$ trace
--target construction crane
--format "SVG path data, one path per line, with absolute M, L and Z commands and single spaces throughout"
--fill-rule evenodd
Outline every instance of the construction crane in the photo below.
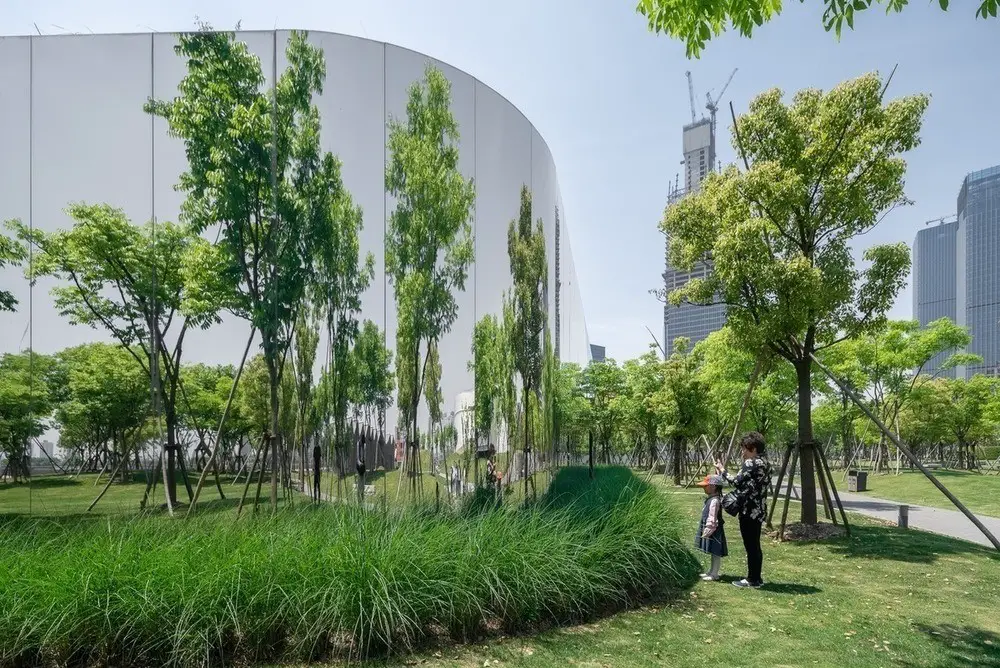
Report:
M 731 82 L 738 68 L 734 68 L 718 96 L 713 100 L 710 92 L 705 94 L 707 102 L 706 107 L 710 112 L 711 126 L 714 137 L 714 135 L 716 124 L 716 114 L 718 109 L 718 105 Z M 692 109 L 693 107 L 693 90 L 692 92 Z
M 940 223 L 953 222 L 957 218 L 956 214 L 950 214 L 945 216 L 930 220 L 925 222 L 925 226 L 929 226 L 936 223 Z
M 686 75 L 688 83 L 692 124 L 696 122 L 696 111 L 695 100 L 692 76 L 690 71 L 686 71 Z

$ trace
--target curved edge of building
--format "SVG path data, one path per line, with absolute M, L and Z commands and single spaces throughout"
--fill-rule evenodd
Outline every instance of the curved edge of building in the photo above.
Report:
M 384 273 L 384 233 L 393 199 L 383 190 L 387 119 L 404 118 L 408 86 L 422 78 L 426 63 L 433 62 L 452 83 L 452 110 L 461 131 L 459 170 L 476 181 L 477 196 L 472 218 L 476 257 L 464 292 L 457 295 L 460 316 L 440 344 L 445 413 L 457 410 L 460 395 L 474 387 L 469 364 L 474 323 L 487 313 L 500 314 L 502 294 L 512 285 L 506 250 L 507 225 L 518 214 L 521 185 L 528 185 L 533 194 L 533 217 L 543 219 L 548 254 L 550 324 L 561 360 L 586 365 L 591 352 L 555 163 L 547 144 L 525 115 L 495 90 L 456 67 L 413 50 L 378 41 L 336 33 L 309 31 L 309 41 L 324 51 L 327 71 L 323 94 L 314 98 L 322 123 L 321 145 L 341 159 L 344 183 L 364 212 L 361 252 L 375 255 L 376 278 L 363 297 L 361 319 L 370 319 L 386 332 L 388 347 L 394 348 L 396 317 L 392 288 Z M 180 140 L 169 136 L 164 122 L 148 115 L 141 109 L 148 98 L 173 98 L 187 65 L 173 50 L 179 33 L 114 34 L 0 37 L 0 147 L 0 220 L 19 218 L 47 231 L 70 224 L 63 210 L 71 201 L 104 202 L 123 208 L 133 221 L 176 220 L 183 197 L 173 187 L 187 163 Z M 53 283 L 40 280 L 34 289 L 32 338 L 37 351 L 45 353 L 106 337 L 88 328 L 72 326 L 58 314 L 48 293 Z M 208 331 L 188 333 L 184 359 L 189 362 L 237 363 L 249 325 L 231 317 Z M 261 60 L 267 86 L 286 66 L 284 49 L 292 30 L 235 32 Z M 26 306 L 10 317 L 14 324 L 0 332 L 0 352 L 25 348 L 20 332 L 29 325 Z M 29 289 L 17 269 L 0 269 L 0 279 L 26 305 Z M 395 425 L 394 411 L 387 416 L 387 429 Z

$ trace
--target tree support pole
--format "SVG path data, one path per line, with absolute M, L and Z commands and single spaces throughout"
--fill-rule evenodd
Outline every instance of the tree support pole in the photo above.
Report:
M 97 504 L 105 494 L 113 483 L 126 458 L 122 456 L 113 472 L 109 477 L 109 480 L 100 493 L 88 507 L 86 512 L 90 512 Z
M 252 327 L 242 358 L 241 362 L 229 394 L 226 406 L 217 430 L 208 464 L 201 473 L 187 513 L 187 517 L 192 513 L 196 505 L 205 481 L 209 468 L 214 468 L 217 455 L 219 449 L 221 433 L 231 408 L 235 393 L 244 369 L 249 350 L 256 332 L 256 328 Z M 216 472 L 216 482 L 218 487 L 218 476 Z M 220 496 L 222 494 L 221 485 L 219 487 Z
M 766 526 L 771 529 L 773 515 L 780 495 L 780 491 L 791 459 L 791 454 L 794 446 L 788 446 L 784 453 L 779 471 L 777 483 L 774 489 L 772 496 L 771 503 L 766 521 Z
M 791 461 L 787 488 L 784 501 L 782 516 L 777 537 L 779 542 L 784 540 L 784 531 L 786 526 L 787 516 L 792 489 L 793 489 L 796 467 L 799 457 L 799 453 L 800 449 L 798 444 L 796 444 L 791 454 Z
M 850 527 L 845 510 L 834 482 L 832 471 L 830 467 L 824 450 L 820 449 L 818 454 L 822 465 L 821 472 L 824 471 L 829 481 L 831 490 L 835 501 L 840 512 L 847 536 L 850 536 Z
M 954 496 L 914 455 L 900 440 L 892 431 L 888 429 L 880 419 L 872 413 L 861 399 L 812 354 L 812 359 L 816 366 L 836 383 L 868 417 L 907 457 L 985 536 L 998 551 L 1000 551 L 1000 542 L 979 519 Z

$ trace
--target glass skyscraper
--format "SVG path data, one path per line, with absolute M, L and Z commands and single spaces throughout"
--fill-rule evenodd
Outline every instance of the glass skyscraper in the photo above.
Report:
M 959 225 L 957 220 L 926 227 L 917 233 L 913 247 L 913 317 L 923 326 L 944 317 L 957 322 L 956 310 L 957 294 L 957 256 L 956 249 Z M 926 373 L 934 373 L 952 352 L 938 354 L 924 369 Z M 955 369 L 949 369 L 939 375 L 955 378 Z
M 996 376 L 1000 370 L 1000 165 L 967 174 L 958 196 L 957 273 L 957 322 L 968 327 L 973 339 L 968 351 L 983 357 L 983 364 L 967 367 L 967 376 L 977 372 Z

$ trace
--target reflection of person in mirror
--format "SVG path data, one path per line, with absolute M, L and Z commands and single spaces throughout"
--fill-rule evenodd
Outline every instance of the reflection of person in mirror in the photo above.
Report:
M 317 504 L 320 500 L 321 480 L 321 449 L 318 443 L 313 448 L 313 497 Z

